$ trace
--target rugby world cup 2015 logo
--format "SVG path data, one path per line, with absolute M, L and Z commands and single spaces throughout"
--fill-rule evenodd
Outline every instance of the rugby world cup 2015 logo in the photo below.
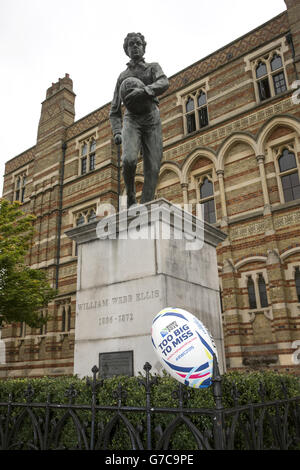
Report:
M 165 328 L 164 329 L 160 331 L 160 335 L 164 338 L 167 334 L 168 336 L 168 330 L 169 329 Z
M 173 321 L 164 328 L 160 331 L 160 334 L 163 338 L 169 334 L 173 330 L 178 327 L 178 325 L 176 321 Z

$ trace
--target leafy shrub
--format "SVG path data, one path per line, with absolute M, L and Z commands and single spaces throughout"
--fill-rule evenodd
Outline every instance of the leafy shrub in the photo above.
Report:
M 179 410 L 179 383 L 165 374 L 151 387 L 151 406 L 156 410 L 152 415 L 152 439 L 157 444 L 164 431 L 171 425 L 175 426 L 170 435 L 170 439 L 167 443 L 169 449 L 180 450 L 188 450 L 197 449 L 199 444 L 214 446 L 213 439 L 213 411 L 215 407 L 212 387 L 200 390 L 183 386 L 181 399 L 185 409 L 184 418 L 173 412 L 163 413 L 162 409 L 170 408 Z M 0 382 L 0 402 L 8 401 L 9 394 L 13 394 L 13 401 L 20 403 L 32 402 L 32 416 L 25 406 L 12 406 L 10 430 L 23 411 L 23 418 L 15 430 L 13 438 L 16 448 L 40 448 L 42 439 L 45 434 L 46 418 L 45 406 L 36 408 L 33 404 L 45 404 L 51 394 L 51 404 L 63 404 L 74 403 L 80 405 L 91 405 L 91 387 L 87 386 L 86 380 L 75 377 L 51 377 L 20 379 L 10 379 Z M 141 445 L 146 449 L 146 413 L 137 410 L 128 412 L 122 409 L 122 414 L 117 414 L 115 409 L 108 408 L 118 405 L 119 399 L 121 406 L 136 407 L 144 407 L 146 403 L 146 393 L 139 377 L 115 377 L 106 380 L 97 388 L 96 404 L 104 408 L 96 414 L 97 426 L 95 430 L 96 443 L 101 448 L 104 444 L 103 437 L 107 436 L 107 449 L 132 449 L 132 444 L 127 419 L 130 423 L 133 435 L 138 429 Z M 258 404 L 262 401 L 273 401 L 300 396 L 299 379 L 295 376 L 268 371 L 245 373 L 237 372 L 227 373 L 222 376 L 222 404 L 227 411 L 237 405 L 241 406 L 249 403 Z M 87 448 L 90 444 L 90 435 L 91 411 L 88 406 L 71 411 L 68 407 L 59 406 L 51 411 L 49 415 L 50 422 L 47 446 L 51 441 L 50 448 Z M 239 416 L 232 448 L 245 449 L 254 444 L 252 435 L 247 437 L 250 431 L 249 411 L 242 411 Z M 284 421 L 277 421 L 276 405 L 263 416 L 266 422 L 263 427 L 261 446 L 271 449 L 274 445 L 274 437 L 269 423 L 274 422 L 276 426 Z M 235 416 L 229 413 L 224 422 L 229 430 Z M 29 385 L 34 389 L 34 396 L 23 396 Z M 291 410 L 278 405 L 282 415 Z M 296 435 L 296 429 L 292 423 L 288 432 Z M 108 427 L 114 417 L 116 421 L 108 434 Z M 0 406 L 0 414 L 7 412 L 7 406 Z M 0 421 L 0 443 L 1 441 L 1 423 L 4 430 L 5 418 Z M 37 423 L 34 434 L 32 423 L 33 416 Z M 288 444 L 293 448 L 297 448 L 297 441 Z M 203 409 L 201 414 L 187 410 Z M 262 412 L 257 410 L 256 422 Z M 37 430 L 41 429 L 40 441 Z M 259 438 L 255 435 L 256 447 Z

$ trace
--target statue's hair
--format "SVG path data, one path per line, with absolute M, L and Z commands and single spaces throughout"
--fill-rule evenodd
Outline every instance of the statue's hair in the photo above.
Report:
M 124 41 L 123 47 L 126 54 L 127 56 L 128 54 L 128 45 L 129 39 L 136 36 L 140 38 L 142 42 L 144 47 L 144 52 L 147 44 L 144 37 L 141 33 L 128 33 Z

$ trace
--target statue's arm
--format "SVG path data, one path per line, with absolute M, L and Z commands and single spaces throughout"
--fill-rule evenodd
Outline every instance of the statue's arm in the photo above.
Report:
M 167 77 L 164 73 L 161 67 L 158 63 L 154 63 L 153 65 L 152 63 L 152 77 L 153 83 L 145 87 L 145 90 L 148 94 L 152 96 L 156 96 L 160 95 L 165 92 L 168 88 L 169 86 L 169 82 Z
M 120 80 L 118 79 L 115 89 L 109 115 L 109 117 L 114 138 L 118 135 L 121 135 L 122 129 L 122 117 L 121 104 L 121 100 L 119 92 L 120 84 Z

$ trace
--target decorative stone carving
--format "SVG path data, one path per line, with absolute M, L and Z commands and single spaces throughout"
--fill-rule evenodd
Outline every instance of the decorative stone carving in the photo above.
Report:
M 281 265 L 281 260 L 277 249 L 272 249 L 274 250 L 268 250 L 267 253 L 267 259 L 266 264 L 269 265 L 276 264 L 280 263 Z
M 234 266 L 233 260 L 229 258 L 228 258 L 224 261 L 223 272 L 224 273 L 234 273 L 236 270 Z

